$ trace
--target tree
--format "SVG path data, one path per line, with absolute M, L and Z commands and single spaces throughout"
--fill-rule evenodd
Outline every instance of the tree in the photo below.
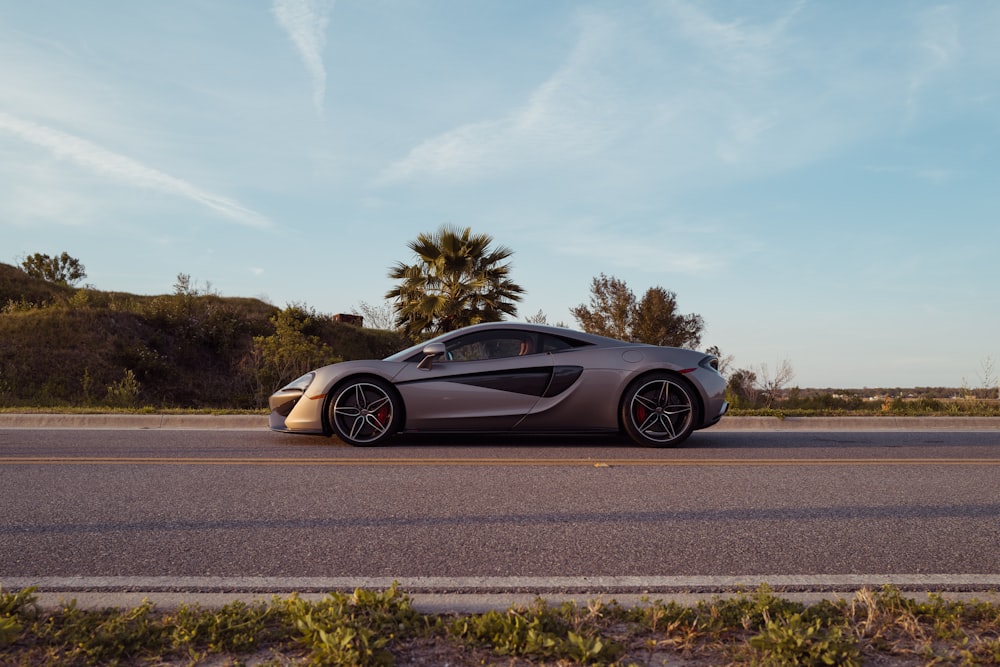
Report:
M 985 398 L 989 398 L 991 393 L 995 390 L 998 392 L 998 398 L 1000 398 L 1000 389 L 998 389 L 998 384 L 995 373 L 995 363 L 992 356 L 987 356 L 981 363 L 981 372 L 979 375 L 983 392 Z
M 677 312 L 676 294 L 661 287 L 655 287 L 649 289 L 638 304 L 632 318 L 632 338 L 637 341 L 664 346 L 696 348 L 700 345 L 704 322 L 701 316 L 694 314 L 682 315 Z
M 270 318 L 275 332 L 267 336 L 253 336 L 251 352 L 244 361 L 248 369 L 254 395 L 258 405 L 266 405 L 266 397 L 281 385 L 315 368 L 342 360 L 318 336 L 307 333 L 318 316 L 313 310 L 299 304 L 290 304 Z
M 661 287 L 650 288 L 639 302 L 623 280 L 601 274 L 592 280 L 590 307 L 582 304 L 570 310 L 585 332 L 626 340 L 666 346 L 696 348 L 700 343 L 704 323 L 702 317 L 696 314 L 682 315 L 677 312 L 676 294 Z
M 582 304 L 569 310 L 585 332 L 625 340 L 631 339 L 631 319 L 636 307 L 635 296 L 624 281 L 613 277 L 609 277 L 602 273 L 593 279 L 591 288 L 590 309 Z
M 756 373 L 752 370 L 748 369 L 736 369 L 729 378 L 726 393 L 728 401 L 735 407 L 752 407 L 756 405 L 758 394 L 758 381 Z
M 394 330 L 396 326 L 394 310 L 390 302 L 384 301 L 378 304 L 372 304 L 362 300 L 357 307 L 352 309 L 352 313 L 361 316 L 365 327 L 373 329 L 390 330 Z
M 481 322 L 501 321 L 505 315 L 513 316 L 524 290 L 509 279 L 510 265 L 507 261 L 514 252 L 505 246 L 491 247 L 493 240 L 488 234 L 473 234 L 469 227 L 462 230 L 449 226 L 443 226 L 433 234 L 422 233 L 407 245 L 417 258 L 414 264 L 397 263 L 389 272 L 389 278 L 402 281 L 385 295 L 393 301 L 397 324 L 410 339 L 416 340 Z
M 525 318 L 525 322 L 530 323 L 546 325 L 548 324 L 547 317 L 545 313 L 540 309 L 533 315 L 529 316 Z
M 757 370 L 760 391 L 765 403 L 765 407 L 770 408 L 785 385 L 789 383 L 793 379 L 795 374 L 789 359 L 779 361 L 774 370 L 773 374 L 766 364 L 760 364 Z
M 550 324 L 546 315 L 543 310 L 539 309 L 535 314 L 527 317 L 523 320 L 527 323 L 546 325 Z M 560 321 L 551 325 L 560 328 L 569 328 L 568 325 Z
M 24 259 L 19 267 L 30 276 L 61 285 L 72 285 L 86 277 L 85 267 L 79 260 L 70 256 L 66 251 L 57 257 L 53 257 L 40 253 L 36 253 Z

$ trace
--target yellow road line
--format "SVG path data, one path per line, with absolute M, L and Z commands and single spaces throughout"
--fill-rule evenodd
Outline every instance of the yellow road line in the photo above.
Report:
M 267 458 L 160 457 L 0 457 L 0 465 L 186 465 L 299 466 L 332 466 L 336 467 L 383 466 L 577 466 L 604 467 L 686 467 L 765 466 L 947 466 L 1000 466 L 1000 459 L 972 458 L 889 458 L 877 459 L 843 458 L 802 459 L 788 458 L 758 459 L 710 458 L 688 459 L 632 459 L 476 458 Z

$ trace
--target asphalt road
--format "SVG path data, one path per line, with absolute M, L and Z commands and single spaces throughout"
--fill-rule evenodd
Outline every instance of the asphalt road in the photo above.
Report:
M 751 431 L 718 429 L 696 433 L 682 449 L 640 449 L 621 439 L 410 438 L 377 449 L 355 449 L 327 440 L 235 428 L 229 430 L 0 428 L 0 584 L 9 589 L 38 584 L 44 592 L 303 592 L 401 583 L 407 591 L 512 594 L 714 592 L 766 582 L 788 591 L 842 590 L 891 582 L 904 588 L 986 591 L 1000 587 L 1000 430 L 844 431 Z

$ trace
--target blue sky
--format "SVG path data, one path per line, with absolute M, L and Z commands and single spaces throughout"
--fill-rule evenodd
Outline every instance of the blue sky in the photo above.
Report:
M 492 0 L 173 0 L 169 2 L 0 0 L 0 261 L 15 264 L 28 254 L 68 252 L 86 265 L 88 282 L 99 289 L 148 294 L 170 293 L 180 272 L 227 296 L 259 296 L 278 306 L 301 302 L 325 313 L 350 312 L 362 303 L 382 304 L 392 264 L 409 259 L 406 242 L 443 224 L 472 227 L 514 250 L 512 277 L 528 291 L 518 312 L 576 326 L 568 309 L 589 301 L 591 280 L 601 272 L 624 280 L 638 296 L 655 285 L 676 292 L 681 312 L 703 315 L 703 346 L 718 345 L 741 368 L 789 361 L 801 387 L 981 386 L 983 361 L 1000 356 L 1000 40 L 1000 3 L 896 1 Z

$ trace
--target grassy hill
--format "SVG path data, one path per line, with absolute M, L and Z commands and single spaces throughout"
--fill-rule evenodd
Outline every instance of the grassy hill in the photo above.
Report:
M 394 332 L 365 329 L 340 322 L 300 305 L 281 310 L 260 300 L 186 292 L 169 295 L 145 296 L 58 285 L 32 278 L 15 266 L 0 264 L 0 407 L 113 405 L 194 408 L 261 408 L 269 392 L 317 364 L 357 358 L 380 358 L 406 346 L 406 340 Z

